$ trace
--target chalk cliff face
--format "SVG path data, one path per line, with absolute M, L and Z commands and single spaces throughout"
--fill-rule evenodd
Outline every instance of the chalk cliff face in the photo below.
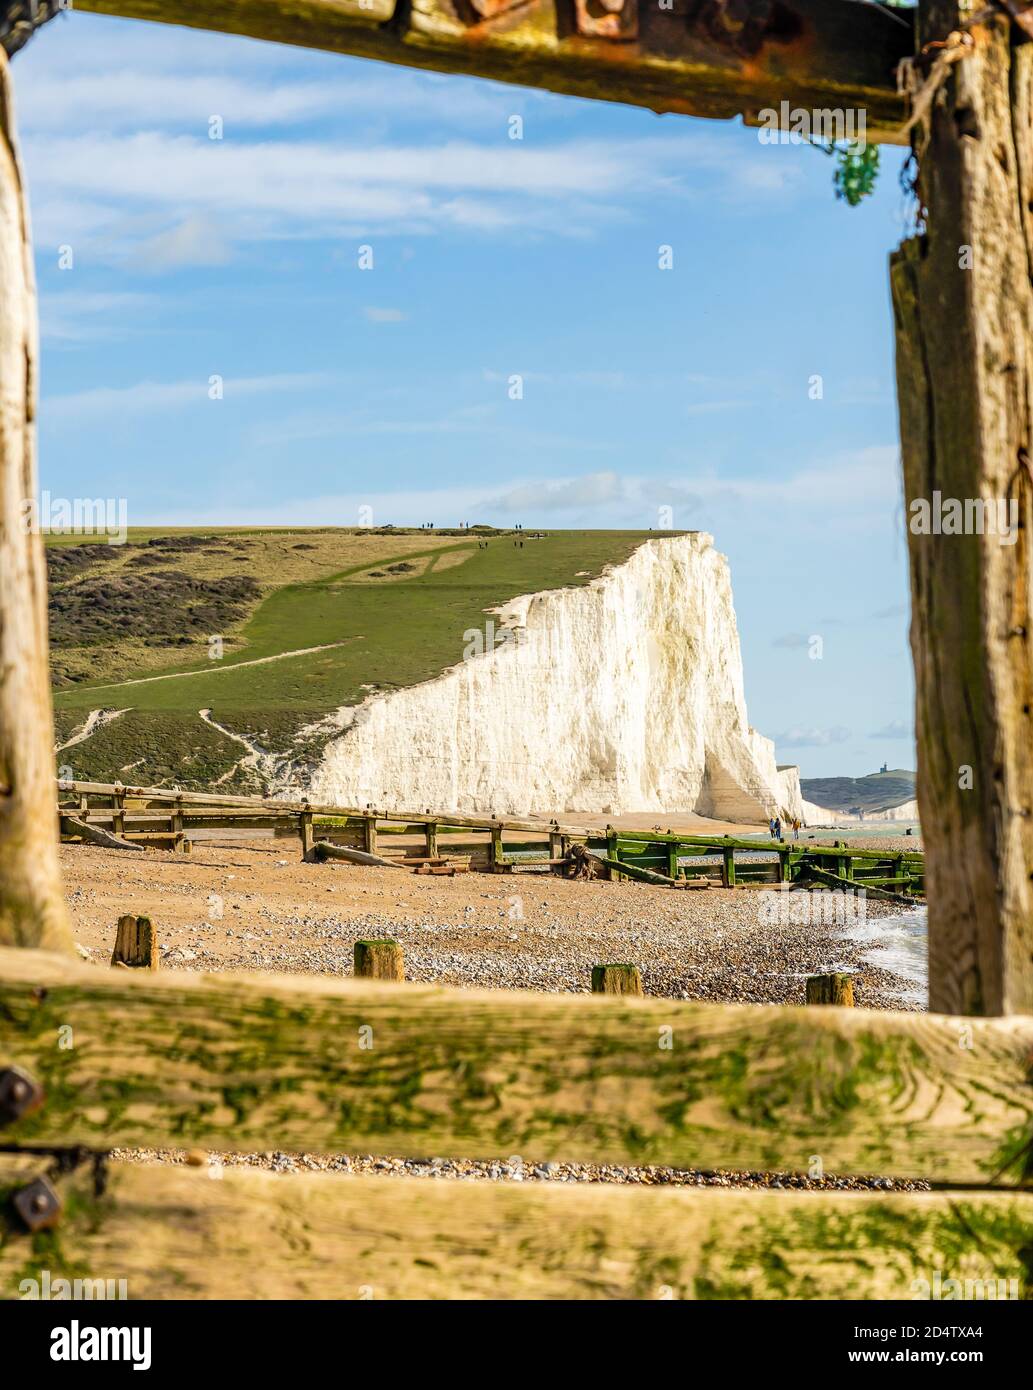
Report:
M 376 697 L 338 715 L 343 733 L 329 744 L 307 790 L 314 800 L 337 804 L 518 814 L 583 812 L 688 811 L 747 823 L 801 812 L 797 768 L 776 769 L 772 743 L 748 727 L 742 667 L 728 565 L 704 533 L 645 542 L 627 561 L 584 586 L 520 597 L 499 611 L 496 619 L 505 639 L 483 655 L 472 655 L 430 682 Z M 457 655 L 476 646 L 471 634 L 457 635 Z
M 875 823 L 888 821 L 917 822 L 919 818 L 917 800 L 913 799 L 891 807 L 866 811 L 863 817 L 851 812 L 831 809 L 803 800 L 802 804 L 805 822 L 812 826 L 844 824 L 854 824 Z

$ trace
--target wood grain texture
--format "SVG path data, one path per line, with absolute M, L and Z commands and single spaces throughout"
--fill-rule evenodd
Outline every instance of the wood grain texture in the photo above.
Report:
M 44 1106 L 4 1132 L 18 1142 L 120 1146 L 201 1145 L 228 1150 L 302 1149 L 491 1159 L 518 1153 L 530 1162 L 577 1160 L 708 1168 L 807 1171 L 816 1155 L 826 1172 L 926 1177 L 943 1184 L 1029 1181 L 1031 1172 L 1033 1019 L 963 1020 L 852 1009 L 713 1006 L 656 999 L 476 991 L 421 985 L 292 977 L 166 976 L 102 969 L 40 952 L 0 951 L 0 1065 L 19 1063 L 46 1087 Z
M 754 121 L 758 110 L 788 101 L 793 108 L 865 108 L 870 136 L 897 142 L 904 108 L 893 81 L 897 63 L 914 45 L 909 30 L 864 5 L 823 0 L 782 0 L 759 44 L 745 47 L 706 23 L 695 0 L 673 0 L 669 10 L 643 0 L 627 0 L 627 10 L 637 10 L 637 38 L 626 42 L 579 33 L 573 0 L 532 0 L 497 7 L 502 11 L 483 19 L 469 0 L 375 0 L 372 12 L 353 0 L 153 0 L 76 0 L 77 9 L 222 31 L 441 71 L 464 73 L 571 94 L 646 106 L 655 110 L 727 119 L 742 115 Z
M 1029 87 L 1033 46 L 1013 47 L 1015 33 L 1004 15 L 972 30 L 973 48 L 952 70 L 915 137 L 920 153 L 920 195 L 928 209 L 927 232 L 896 252 L 891 271 L 896 321 L 897 371 L 906 507 L 940 498 L 1014 504 L 1019 526 L 1012 545 L 988 534 L 922 534 L 909 526 L 912 611 L 911 644 L 916 676 L 917 789 L 926 853 L 926 887 L 929 903 L 930 1007 L 955 1014 L 1032 1013 L 1033 1009 L 1033 632 L 1030 603 L 1033 563 L 1033 293 L 1031 282 L 1033 179 L 1033 103 Z M 923 5 L 924 37 L 941 39 L 957 25 L 958 6 L 938 0 Z
M 47 654 L 46 585 L 42 540 L 37 524 L 36 427 L 37 317 L 30 228 L 18 151 L 10 72 L 5 54 L 0 50 L 0 944 L 73 949 L 57 865 L 57 826 L 53 802 L 52 714 Z
M 9 1231 L 0 1242 L 0 1298 L 19 1298 L 21 1280 L 42 1277 L 126 1279 L 129 1298 L 312 1299 L 913 1299 L 934 1276 L 994 1282 L 991 1295 L 1029 1297 L 1033 1196 L 1004 1194 L 803 1194 L 536 1183 L 500 1183 L 321 1174 L 277 1175 L 229 1168 L 213 1170 L 112 1165 L 107 1195 L 95 1200 L 85 1172 L 58 1181 L 67 1209 L 58 1229 L 34 1237 Z

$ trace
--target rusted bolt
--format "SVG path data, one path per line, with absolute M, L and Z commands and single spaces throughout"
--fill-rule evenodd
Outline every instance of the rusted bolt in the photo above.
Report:
M 55 1226 L 59 1221 L 63 1207 L 61 1198 L 49 1179 L 41 1176 L 37 1178 L 16 1193 L 13 1198 L 13 1204 L 17 1213 L 28 1230 L 32 1233 Z
M 0 1126 L 13 1123 L 41 1106 L 44 1098 L 44 1092 L 42 1086 L 20 1067 L 11 1066 L 0 1071 Z

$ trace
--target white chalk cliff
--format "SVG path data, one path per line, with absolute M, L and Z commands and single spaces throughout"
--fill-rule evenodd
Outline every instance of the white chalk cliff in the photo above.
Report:
M 519 597 L 498 611 L 504 640 L 483 655 L 472 655 L 433 680 L 389 694 L 375 695 L 336 716 L 343 733 L 328 744 L 307 789 L 311 799 L 333 804 L 505 814 L 620 813 L 639 811 L 687 811 L 739 822 L 766 822 L 769 816 L 801 814 L 798 769 L 776 767 L 773 744 L 748 726 L 742 664 L 728 565 L 707 534 L 695 533 L 645 542 L 626 560 L 585 585 Z

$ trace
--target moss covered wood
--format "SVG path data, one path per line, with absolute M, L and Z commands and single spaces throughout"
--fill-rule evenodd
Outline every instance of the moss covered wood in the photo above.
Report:
M 207 822 L 207 813 L 226 807 L 225 815 L 253 810 L 255 818 L 280 815 L 285 826 L 307 808 L 317 816 L 349 821 L 348 831 L 360 832 L 367 813 L 350 808 L 207 792 L 177 793 L 161 788 L 126 787 L 128 798 L 148 810 L 163 807 L 174 801 L 182 801 L 186 814 Z M 519 819 L 450 815 L 444 819 L 430 812 L 416 813 L 404 810 L 378 811 L 378 835 L 422 833 L 428 822 L 437 822 L 439 835 L 443 837 L 499 827 L 506 832 L 538 832 L 543 843 L 547 837 L 580 838 L 598 850 L 609 849 L 610 837 L 599 830 Z M 632 851 L 653 852 L 663 859 L 673 845 L 681 855 L 709 856 L 727 848 L 754 852 L 767 847 L 756 840 L 726 836 L 697 836 L 675 832 L 644 832 L 625 830 L 613 833 L 613 843 L 624 861 Z M 886 864 L 898 858 L 920 869 L 924 857 L 919 850 L 895 856 L 883 850 L 810 844 L 793 853 L 826 861 L 847 856 L 857 864 Z M 57 784 L 64 795 L 110 794 L 114 788 L 109 784 L 82 781 Z M 111 812 L 90 813 L 104 824 Z M 487 841 L 475 846 L 487 854 Z M 319 827 L 319 834 L 331 833 L 326 825 Z M 341 833 L 341 827 L 334 825 L 333 834 Z M 469 847 L 449 845 L 449 850 Z
M 929 1177 L 945 1184 L 1028 1181 L 1033 1130 L 1033 1019 L 967 1020 L 845 1009 L 713 1006 L 668 1000 L 494 992 L 362 981 L 160 974 L 103 970 L 42 952 L 0 950 L 0 1065 L 19 1063 L 47 1088 L 47 1104 L 5 1132 L 14 1141 L 106 1146 L 206 1145 L 227 1150 L 291 1148 L 490 1158 L 518 1152 L 528 1161 L 576 1159 L 695 1167 L 805 1171 L 816 1152 L 829 1172 Z M 74 1048 L 57 1047 L 63 1026 L 71 1026 Z
M 403 949 L 396 941 L 386 940 L 359 940 L 354 943 L 353 953 L 354 971 L 356 977 L 368 979 L 398 981 L 404 981 L 405 977 Z
M 509 1184 L 307 1173 L 286 1176 L 224 1167 L 217 1183 L 203 1169 L 111 1164 L 106 1194 L 96 1199 L 86 1170 L 60 1181 L 67 1207 L 59 1228 L 36 1236 L 0 1231 L 0 1298 L 19 1298 L 22 1282 L 49 1268 L 52 1279 L 118 1271 L 130 1298 L 389 1299 L 911 1299 L 922 1296 L 937 1269 L 977 1282 L 983 1296 L 1030 1297 L 1033 1195 L 955 1193 L 873 1194 L 747 1192 L 526 1182 Z
M 39 526 L 36 460 L 37 320 L 31 238 L 18 151 L 10 72 L 6 56 L 0 51 L 0 944 L 72 950 L 72 941 L 58 873 L 57 832 L 53 786 L 53 733 L 47 649 L 45 568 Z
M 988 21 L 970 27 L 970 48 L 953 67 L 914 136 L 920 155 L 919 195 L 927 210 L 926 232 L 896 252 L 891 272 L 896 323 L 897 374 L 912 601 L 911 647 L 915 666 L 918 756 L 917 792 L 927 859 L 931 1007 L 958 1014 L 1033 1013 L 1033 494 L 1033 49 L 1005 14 L 987 10 Z M 936 43 L 958 28 L 962 7 L 954 0 L 921 0 L 921 39 Z M 936 496 L 970 508 L 961 534 L 932 522 Z M 973 507 L 1004 505 L 1010 544 L 977 523 Z

